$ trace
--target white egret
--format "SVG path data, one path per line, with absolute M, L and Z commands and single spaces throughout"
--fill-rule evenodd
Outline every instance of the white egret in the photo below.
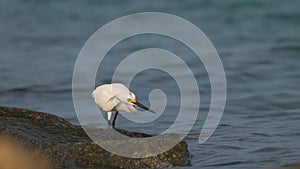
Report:
M 144 105 L 136 101 L 136 97 L 134 93 L 130 91 L 127 87 L 120 83 L 113 83 L 111 84 L 106 84 L 99 86 L 92 92 L 92 96 L 94 99 L 96 103 L 102 110 L 107 112 L 108 124 L 109 126 L 111 119 L 112 115 L 112 111 L 116 112 L 113 120 L 112 123 L 113 128 L 115 128 L 115 124 L 116 118 L 120 110 L 121 111 L 129 113 L 135 113 L 136 111 L 135 106 L 138 106 L 153 113 L 155 113 L 155 112 Z

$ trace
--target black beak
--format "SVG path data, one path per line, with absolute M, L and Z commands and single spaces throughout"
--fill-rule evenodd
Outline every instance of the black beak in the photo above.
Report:
M 137 101 L 135 102 L 134 103 L 134 104 L 140 107 L 153 113 L 156 114 L 156 112 L 155 112 L 146 106 L 142 104 Z

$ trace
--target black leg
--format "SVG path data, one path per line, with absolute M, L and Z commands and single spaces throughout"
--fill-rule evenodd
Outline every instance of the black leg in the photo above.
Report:
M 115 123 L 117 116 L 119 112 L 117 110 L 116 112 L 112 123 L 112 127 L 115 128 Z

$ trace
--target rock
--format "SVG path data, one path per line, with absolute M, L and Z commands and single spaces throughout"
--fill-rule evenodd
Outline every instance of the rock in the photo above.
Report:
M 51 114 L 39 112 L 18 108 L 14 108 L 0 107 L 0 136 L 8 136 L 14 138 L 18 142 L 34 151 L 38 151 L 44 154 L 51 162 L 55 169 L 63 169 L 76 168 L 80 169 L 121 168 L 162 168 L 183 166 L 188 164 L 189 156 L 186 142 L 182 141 L 171 149 L 158 155 L 154 154 L 144 154 L 149 151 L 155 149 L 159 150 L 165 148 L 161 145 L 168 143 L 176 142 L 175 141 L 176 134 L 172 135 L 167 135 L 155 141 L 150 140 L 151 135 L 126 131 L 122 130 L 117 130 L 118 132 L 128 136 L 128 139 L 119 139 L 106 137 L 113 129 L 102 129 L 90 128 L 98 132 L 99 138 L 106 138 L 97 142 L 100 146 L 91 140 L 80 126 L 73 125 L 64 119 Z M 105 146 L 110 146 L 121 152 L 133 148 L 140 148 L 145 151 L 132 152 L 138 157 L 141 155 L 152 156 L 145 158 L 132 158 L 120 156 L 109 152 L 100 147 Z M 127 147 L 124 147 L 124 143 L 126 143 Z M 137 139 L 137 137 L 141 138 L 143 139 Z
M 273 169 L 300 169 L 300 163 L 296 163 L 298 164 L 292 164 L 286 165 L 276 168 Z

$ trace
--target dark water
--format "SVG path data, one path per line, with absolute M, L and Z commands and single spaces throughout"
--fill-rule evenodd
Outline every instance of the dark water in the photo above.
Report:
M 77 56 L 82 46 L 92 33 L 105 24 L 121 16 L 137 12 L 154 11 L 175 14 L 188 20 L 200 28 L 211 40 L 219 53 L 225 69 L 228 86 L 228 92 L 227 103 L 221 123 L 212 137 L 204 145 L 197 144 L 198 136 L 210 103 L 210 87 L 207 74 L 201 63 L 196 63 L 192 58 L 193 53 L 176 41 L 161 37 L 147 35 L 131 38 L 115 47 L 109 54 L 108 63 L 116 64 L 119 57 L 125 56 L 139 49 L 151 47 L 158 47 L 169 50 L 184 58 L 191 68 L 199 70 L 197 74 L 201 94 L 201 107 L 197 122 L 188 136 L 189 148 L 193 156 L 191 162 L 192 168 L 261 168 L 292 163 L 300 161 L 300 107 L 300 65 L 300 33 L 300 1 L 260 0 L 239 1 L 235 0 L 225 1 L 210 0 L 190 1 L 60 1 L 20 1 L 0 0 L 0 104 L 6 106 L 21 107 L 49 112 L 67 118 L 73 123 L 77 123 L 72 101 L 71 91 L 72 73 Z M 150 89 L 159 87 L 168 94 L 169 103 L 164 115 L 154 123 L 139 125 L 137 130 L 136 125 L 120 117 L 120 127 L 127 129 L 155 133 L 162 131 L 170 125 L 176 116 L 169 112 L 177 112 L 180 101 L 176 98 L 179 94 L 174 81 L 167 75 L 155 70 L 149 70 L 137 76 L 131 87 L 143 102 L 146 102 Z M 97 84 L 109 82 L 114 68 L 104 63 L 101 68 L 107 75 L 97 75 Z

